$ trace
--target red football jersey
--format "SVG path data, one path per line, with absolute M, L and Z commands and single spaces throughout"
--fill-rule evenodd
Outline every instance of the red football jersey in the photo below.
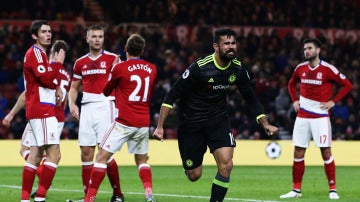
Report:
M 136 127 L 149 127 L 150 123 L 150 103 L 153 94 L 157 76 L 157 71 L 155 65 L 142 59 L 131 59 L 129 60 L 115 65 L 110 73 L 109 80 L 104 89 L 104 95 L 109 95 L 115 88 L 115 101 L 118 112 L 118 118 L 115 120 L 127 126 Z
M 45 52 L 39 48 L 34 45 L 30 48 L 29 48 L 25 55 L 24 62 L 24 73 L 26 106 L 26 119 L 44 118 L 48 117 L 55 116 L 55 92 L 56 86 L 54 80 L 57 74 L 58 70 L 62 66 L 61 63 L 57 63 L 49 64 L 47 56 Z
M 59 70 L 59 72 L 56 79 L 58 83 L 63 94 L 63 98 L 59 106 L 56 106 L 55 111 L 56 117 L 59 123 L 60 122 L 65 122 L 65 112 L 64 114 L 65 106 L 65 101 L 66 96 L 69 91 L 71 82 L 71 77 L 69 72 L 63 67 L 62 66 Z
M 106 97 L 102 94 L 105 85 L 108 79 L 108 76 L 111 70 L 113 63 L 117 57 L 117 55 L 103 50 L 99 56 L 95 58 L 90 57 L 90 54 L 85 55 L 75 61 L 74 68 L 73 80 L 82 80 L 83 95 L 82 102 L 83 103 L 100 101 L 109 100 L 114 100 L 114 96 Z
M 320 61 L 320 63 L 315 67 L 311 67 L 308 62 L 301 63 L 296 67 L 288 84 L 289 93 L 293 102 L 299 100 L 299 96 L 297 92 L 297 83 L 300 83 L 300 109 L 297 116 L 310 118 L 313 117 L 317 117 L 328 116 L 328 113 L 325 114 L 320 108 L 320 102 L 326 102 L 331 100 L 335 103 L 344 97 L 349 93 L 352 88 L 352 84 L 344 75 L 339 72 L 337 68 L 330 64 L 324 61 Z M 333 97 L 333 85 L 337 83 L 341 87 L 339 91 Z

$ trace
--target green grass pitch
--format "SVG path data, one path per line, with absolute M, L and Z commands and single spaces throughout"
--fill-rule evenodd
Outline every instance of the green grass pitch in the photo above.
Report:
M 279 199 L 280 195 L 290 191 L 291 187 L 291 167 L 287 166 L 235 166 L 232 172 L 229 189 L 224 201 L 299 201 L 303 202 L 330 201 L 328 198 L 328 188 L 324 171 L 323 166 L 307 166 L 305 172 L 303 183 L 303 197 L 300 199 Z M 203 169 L 203 176 L 196 182 L 192 182 L 188 181 L 181 166 L 152 166 L 154 194 L 158 202 L 176 202 L 181 201 L 202 202 L 209 201 L 210 192 L 212 181 L 216 172 L 216 167 L 212 166 L 205 166 Z M 63 167 L 59 166 L 55 178 L 47 196 L 47 202 L 63 202 L 67 199 L 80 199 L 83 195 L 81 181 L 81 167 Z M 354 166 L 349 167 L 343 166 L 337 166 L 337 189 L 340 196 L 340 201 L 344 202 L 347 201 L 351 202 L 360 201 L 360 190 L 358 181 L 360 180 L 360 167 Z M 9 202 L 20 201 L 22 167 L 0 167 L 0 201 L 5 202 Z M 125 201 L 130 202 L 144 201 L 143 187 L 138 176 L 137 170 L 135 166 L 120 166 L 121 187 L 125 195 Z M 101 186 L 96 201 L 99 202 L 108 201 L 112 194 L 107 177 L 106 177 Z

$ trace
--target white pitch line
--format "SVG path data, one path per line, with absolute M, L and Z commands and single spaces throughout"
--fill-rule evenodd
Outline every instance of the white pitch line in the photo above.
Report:
M 164 196 L 178 198 L 190 198 L 205 199 L 209 199 L 209 197 L 207 196 L 200 196 L 188 195 L 168 194 L 162 194 L 156 193 L 153 195 L 158 196 Z M 237 201 L 256 202 L 279 202 L 279 201 L 259 200 L 254 199 L 234 198 L 225 198 L 226 201 Z M 73 192 L 80 193 L 84 191 L 82 190 L 70 189 L 64 189 L 52 188 L 53 187 L 49 188 L 53 191 L 64 192 Z M 0 187 L 16 189 L 21 189 L 21 186 L 9 185 L 0 184 Z M 124 194 L 129 195 L 142 195 L 145 193 L 133 192 L 123 192 Z M 111 193 L 113 192 L 99 190 L 99 193 Z

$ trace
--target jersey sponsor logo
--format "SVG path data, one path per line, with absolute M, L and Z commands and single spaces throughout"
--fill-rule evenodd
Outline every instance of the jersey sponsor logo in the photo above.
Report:
M 318 85 L 322 85 L 322 81 L 320 80 L 306 79 L 301 79 L 301 83 L 310 84 Z
M 46 69 L 43 65 L 39 65 L 37 68 L 37 70 L 39 73 L 43 73 L 47 70 Z
M 210 82 L 211 82 L 211 83 L 215 81 L 213 80 L 215 79 L 211 78 L 207 81 Z
M 237 75 L 234 74 L 230 75 L 230 76 L 228 80 L 230 84 L 234 83 L 236 80 L 236 76 Z
M 214 91 L 215 90 L 226 90 L 230 88 L 230 85 L 216 85 L 212 87 Z
M 152 71 L 152 70 L 148 65 L 140 64 L 133 64 L 135 65 L 128 66 L 128 71 L 131 72 L 137 70 L 143 70 L 149 73 L 150 75 Z
M 82 74 L 85 75 L 100 74 L 106 74 L 106 69 L 93 69 L 89 70 L 86 70 L 82 71 Z
M 190 75 L 190 72 L 188 68 L 182 75 L 182 78 L 185 79 Z

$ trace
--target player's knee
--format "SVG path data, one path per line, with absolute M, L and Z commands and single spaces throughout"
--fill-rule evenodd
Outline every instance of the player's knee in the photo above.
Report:
M 193 182 L 198 180 L 201 176 L 202 174 L 201 170 L 194 169 L 192 170 L 186 170 L 185 173 L 189 180 Z
M 233 161 L 228 161 L 230 162 L 227 162 L 223 164 L 219 165 L 218 169 L 220 174 L 223 176 L 229 176 L 233 167 Z

